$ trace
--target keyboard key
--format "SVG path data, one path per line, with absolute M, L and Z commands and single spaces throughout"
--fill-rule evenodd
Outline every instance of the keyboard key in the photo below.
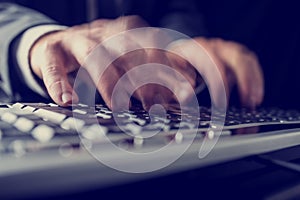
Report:
M 12 108 L 21 109 L 24 107 L 25 107 L 25 105 L 20 103 L 16 103 L 12 105 Z
M 87 114 L 87 111 L 78 109 L 74 109 L 73 112 L 76 113 L 84 115 Z
M 17 119 L 17 115 L 13 113 L 7 112 L 5 112 L 5 113 L 1 115 L 1 121 L 2 119 L 5 123 L 6 122 L 10 124 L 13 124 Z
M 68 118 L 62 122 L 61 126 L 63 129 L 70 130 L 78 130 L 82 129 L 85 124 L 85 122 L 83 120 L 74 118 L 72 117 L 70 117 Z
M 97 124 L 95 124 L 88 127 L 85 127 L 85 129 L 83 129 L 82 134 L 83 137 L 89 140 L 97 140 L 101 139 L 106 136 L 107 132 L 108 132 L 108 128 L 106 127 L 101 126 Z
M 22 110 L 29 113 L 33 113 L 36 109 L 37 111 L 37 108 L 31 106 L 27 106 L 22 109 Z
M 49 141 L 53 138 L 55 133 L 54 129 L 46 125 L 40 125 L 38 126 L 32 130 L 31 135 L 32 133 L 33 138 L 34 138 L 38 141 L 44 143 Z
M 39 109 L 35 111 L 34 114 L 44 119 L 44 120 L 48 120 L 57 124 L 59 124 L 67 117 L 65 116 L 67 115 L 56 112 L 51 111 L 44 109 Z
M 143 126 L 146 124 L 146 121 L 142 119 L 136 118 L 130 118 L 128 119 L 132 122 L 136 122 L 138 125 Z
M 34 126 L 34 122 L 26 118 L 22 117 L 18 118 L 14 124 L 15 127 L 19 130 L 26 133 L 27 132 L 31 131 Z
M 137 135 L 141 133 L 142 129 L 142 127 L 132 123 L 128 123 L 130 124 L 125 124 L 127 125 L 123 128 L 131 132 L 132 134 Z
M 103 113 L 97 113 L 96 116 L 104 119 L 110 119 L 113 117 L 111 115 Z

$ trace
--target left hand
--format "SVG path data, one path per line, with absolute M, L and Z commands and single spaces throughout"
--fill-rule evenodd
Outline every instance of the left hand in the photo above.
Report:
M 218 91 L 222 87 L 218 84 L 223 84 L 226 91 L 226 98 L 229 100 L 230 93 L 233 86 L 237 84 L 241 105 L 250 108 L 254 108 L 262 103 L 264 94 L 264 83 L 262 70 L 256 55 L 244 46 L 238 43 L 219 39 L 207 39 L 202 37 L 198 37 L 193 40 L 186 40 L 180 43 L 178 47 L 174 46 L 177 52 L 185 54 L 189 61 L 193 63 L 197 63 L 196 67 L 208 86 L 211 94 L 213 103 L 218 104 L 218 100 L 223 98 L 219 96 L 223 93 Z M 207 68 L 205 63 L 207 59 L 203 59 L 201 52 L 195 52 L 194 45 L 196 41 L 205 50 L 217 67 L 217 69 L 221 75 L 223 81 L 217 81 L 217 76 L 214 70 L 215 69 Z

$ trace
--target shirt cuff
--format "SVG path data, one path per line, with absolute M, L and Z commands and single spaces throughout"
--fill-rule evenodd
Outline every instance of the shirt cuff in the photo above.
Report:
M 66 26 L 56 25 L 52 24 L 54 25 L 41 25 L 33 27 L 29 29 L 22 34 L 17 47 L 16 56 L 19 67 L 25 82 L 31 89 L 44 97 L 48 97 L 47 93 L 46 92 L 43 88 L 37 81 L 33 75 L 31 69 L 31 67 L 29 61 L 29 54 L 30 50 L 35 42 L 44 35 L 50 32 L 56 31 L 63 30 L 67 28 Z

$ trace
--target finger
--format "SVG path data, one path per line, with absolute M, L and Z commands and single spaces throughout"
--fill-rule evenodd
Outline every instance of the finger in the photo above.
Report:
M 229 94 L 229 86 L 224 67 L 222 67 L 222 63 L 219 63 L 218 60 L 213 58 L 213 54 L 208 54 L 208 51 L 206 51 L 208 44 L 203 40 L 198 39 L 196 40 L 189 40 L 181 41 L 172 46 L 172 52 L 179 55 L 185 59 L 194 66 L 202 77 L 208 88 L 213 104 L 214 105 L 221 109 L 225 108 L 227 105 Z
M 261 67 L 256 56 L 246 48 L 236 43 L 230 42 L 225 43 L 218 39 L 218 46 L 223 46 L 223 48 L 219 48 L 218 53 L 221 59 L 231 70 L 234 74 L 237 84 L 239 92 L 242 105 L 247 107 L 254 108 L 262 102 L 264 93 L 264 85 L 262 72 Z
M 182 75 L 180 76 L 180 74 L 170 67 L 159 64 L 155 64 L 151 63 L 143 66 L 139 68 L 136 68 L 127 73 L 129 77 L 128 78 L 135 92 L 134 95 L 136 99 L 140 100 L 143 106 L 148 111 L 152 105 L 156 104 L 160 104 L 167 108 L 172 103 L 176 103 L 178 99 L 180 103 L 185 103 L 186 97 L 186 93 L 190 94 L 189 93 L 192 88 L 188 81 L 183 82 L 178 80 L 177 77 L 179 77 L 182 79 L 184 79 Z
M 170 66 L 178 71 L 185 79 L 186 80 L 194 87 L 196 86 L 196 82 L 197 72 L 195 68 L 186 60 L 179 56 L 173 53 L 167 52 L 169 53 L 166 53 L 168 61 L 170 62 Z
M 167 109 L 173 97 L 173 96 L 172 92 L 163 86 L 155 84 L 147 84 L 141 87 L 136 90 L 135 95 L 140 102 L 141 102 L 144 109 L 146 110 L 150 110 L 153 105 L 157 104 L 161 105 L 166 109 Z
M 140 17 L 136 15 L 132 15 L 128 16 L 122 16 L 112 21 L 117 25 L 113 26 L 118 28 L 115 30 L 119 31 L 117 32 L 124 31 L 137 28 L 144 27 L 148 26 L 147 22 Z
M 77 35 L 75 39 L 71 37 L 67 39 L 65 39 L 65 43 L 67 43 L 66 47 L 68 51 L 71 55 L 75 57 L 76 61 L 82 66 L 86 63 L 86 60 L 90 54 L 96 48 L 98 44 L 99 43 L 97 39 L 92 38 L 88 37 L 85 35 Z M 73 41 L 76 40 L 76 42 Z
M 72 102 L 72 99 L 75 104 L 78 100 L 77 94 L 73 90 L 73 89 L 68 80 L 67 73 L 74 70 L 76 63 L 71 57 L 67 56 L 65 52 L 62 48 L 60 43 L 56 42 L 52 43 L 50 39 L 50 42 L 40 43 L 33 48 L 30 55 L 32 69 L 36 75 L 43 79 L 46 88 L 51 98 L 58 104 L 64 106 Z M 46 40 L 46 38 L 43 39 Z
M 193 66 L 186 60 L 180 56 L 175 54 L 171 52 L 167 52 L 166 55 L 170 63 L 171 67 L 177 71 L 175 74 L 177 85 L 180 87 L 176 87 L 177 91 L 179 91 L 175 93 L 178 94 L 180 102 L 187 104 L 191 101 L 192 97 L 196 95 L 197 91 L 195 90 L 197 86 L 197 75 L 198 73 L 194 66 Z M 191 88 L 195 88 L 192 91 Z
M 97 88 L 103 99 L 108 107 L 114 111 L 121 110 L 128 110 L 131 106 L 130 97 L 128 91 L 132 90 L 131 85 L 125 75 L 123 78 L 124 71 L 116 67 L 112 64 L 111 64 L 99 78 L 99 80 L 97 84 L 96 83 Z
M 77 103 L 78 101 L 78 97 L 76 93 L 73 89 L 68 80 L 68 78 L 63 65 L 61 61 L 59 60 L 58 56 L 55 61 L 49 61 L 49 64 L 44 67 L 41 67 L 41 72 L 43 79 L 44 83 L 51 98 L 58 104 L 62 106 L 64 106 L 68 105 L 72 103 Z
M 173 94 L 167 98 L 165 98 L 166 103 L 179 101 L 182 104 L 187 104 L 191 99 L 194 95 L 193 87 L 195 89 L 196 72 L 195 68 L 188 62 L 183 58 L 177 55 L 172 52 L 158 49 L 147 49 L 146 51 L 147 55 L 148 63 L 158 63 L 165 67 L 161 67 L 152 73 L 169 89 L 170 89 Z M 162 94 L 166 94 L 166 91 L 162 90 Z
M 126 68 L 125 69 L 126 63 L 123 65 L 116 65 L 116 63 L 119 63 L 119 59 L 115 60 L 115 56 L 117 58 L 113 51 L 107 48 L 108 44 L 104 42 L 95 48 L 93 50 L 87 57 L 82 65 L 86 71 L 87 71 L 93 82 L 107 106 L 111 109 L 114 110 L 128 109 L 130 105 L 130 100 L 128 103 L 129 96 L 127 91 L 129 91 L 129 86 L 130 86 L 126 80 L 119 87 L 119 85 L 115 88 L 120 78 L 125 74 Z M 79 51 L 75 53 L 77 54 L 85 53 L 84 49 L 82 53 Z M 116 96 L 113 96 L 114 89 L 119 92 L 115 92 Z M 121 87 L 124 90 L 120 90 Z
M 108 81 L 112 82 L 108 85 L 104 78 L 101 84 L 103 85 L 107 85 L 108 89 L 104 93 L 104 88 L 100 88 L 102 91 L 103 95 L 107 96 L 107 101 L 110 101 L 111 97 L 108 93 L 113 90 L 118 90 L 117 99 L 111 99 L 115 102 L 113 106 L 112 104 L 113 109 L 118 109 L 126 107 L 131 106 L 131 101 L 129 106 L 124 99 L 129 99 L 129 93 L 133 93 L 132 95 L 143 104 L 144 108 L 148 107 L 151 103 L 147 102 L 146 99 L 153 99 L 152 93 L 140 92 L 144 91 L 145 87 L 138 88 L 141 85 L 139 80 L 144 76 L 136 73 L 135 68 L 148 63 L 146 51 L 135 41 L 131 40 L 132 39 L 125 34 L 122 34 L 112 40 L 105 41 L 102 45 L 104 47 L 102 51 L 106 51 L 107 57 L 116 58 L 116 60 L 112 59 L 109 60 L 114 60 L 113 65 L 111 65 L 109 70 L 112 75 Z M 116 86 L 118 87 L 114 89 L 116 83 L 118 80 L 123 83 Z M 120 80 L 119 80 L 123 75 L 126 75 Z M 122 90 L 118 89 L 122 86 Z
M 115 53 L 105 46 L 105 44 L 109 46 L 112 44 L 103 43 L 99 45 L 96 39 L 83 37 L 79 40 L 80 42 L 72 44 L 70 50 L 77 60 L 85 70 L 88 74 L 105 103 L 109 108 L 115 110 L 128 109 L 128 103 L 127 99 L 129 98 L 125 89 L 118 92 L 114 97 L 116 99 L 113 99 L 113 91 L 116 84 L 119 79 L 123 73 L 122 69 L 116 67 L 112 62 Z

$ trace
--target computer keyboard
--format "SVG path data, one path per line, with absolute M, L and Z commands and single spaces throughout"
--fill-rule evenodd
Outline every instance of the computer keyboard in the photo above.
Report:
M 73 105 L 69 107 L 61 107 L 52 103 L 15 103 L 13 104 L 0 104 L 0 184 L 4 189 L 0 193 L 0 199 L 19 199 L 49 196 L 54 195 L 63 195 L 69 191 L 85 191 L 93 187 L 102 189 L 145 179 L 157 177 L 212 165 L 263 153 L 300 145 L 300 112 L 293 110 L 283 110 L 275 108 L 259 108 L 255 110 L 251 110 L 236 108 L 229 108 L 226 113 L 219 112 L 206 107 L 200 107 L 198 112 L 193 108 L 180 108 L 171 105 L 167 111 L 157 110 L 144 111 L 139 105 L 128 110 L 113 112 L 104 105 L 99 104 L 92 106 L 81 104 Z M 221 134 L 217 141 L 209 135 L 211 128 L 218 119 L 225 120 Z
M 108 137 L 110 141 L 127 149 L 141 148 L 144 144 L 144 140 L 152 139 L 151 145 L 164 145 L 171 141 L 182 142 L 182 138 L 187 137 L 190 130 L 197 130 L 198 134 L 195 139 L 199 139 L 204 138 L 210 125 L 211 117 L 211 108 L 200 107 L 200 116 L 196 116 L 192 109 L 185 108 L 187 112 L 182 111 L 176 106 L 171 106 L 163 116 L 158 114 L 148 112 L 137 106 L 129 110 L 119 111 L 115 114 L 104 105 L 99 104 L 94 106 L 90 106 L 82 104 L 73 105 L 69 107 L 61 107 L 52 103 L 47 104 L 43 103 L 16 103 L 14 104 L 1 104 L 0 109 L 0 150 L 1 154 L 14 155 L 18 157 L 22 156 L 29 152 L 34 152 L 43 150 L 58 149 L 66 146 L 72 148 L 79 149 L 83 147 L 82 142 L 86 140 L 94 141 L 93 143 L 100 144 L 104 142 L 103 137 Z M 253 134 L 257 132 L 263 133 L 265 131 L 258 131 L 257 126 L 261 130 L 274 130 L 300 127 L 300 112 L 295 110 L 283 110 L 275 108 L 266 109 L 260 108 L 256 110 L 230 108 L 226 113 L 225 117 L 224 128 L 222 135 L 229 137 L 239 134 Z M 180 128 L 180 135 L 176 132 Z

